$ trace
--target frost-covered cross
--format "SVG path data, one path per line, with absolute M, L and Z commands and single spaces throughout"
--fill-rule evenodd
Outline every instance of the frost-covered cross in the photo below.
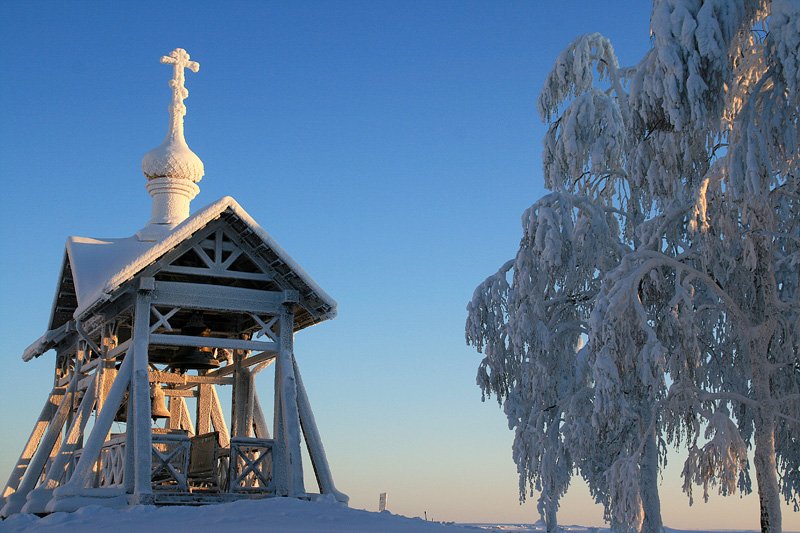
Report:
M 188 91 L 185 86 L 185 80 L 184 69 L 188 68 L 195 73 L 199 71 L 200 66 L 198 62 L 190 60 L 189 54 L 183 48 L 176 48 L 167 56 L 162 56 L 160 61 L 164 64 L 173 64 L 173 78 L 169 81 L 169 85 L 173 92 L 173 96 L 169 111 L 170 111 L 170 130 L 168 135 L 183 139 L 183 118 L 186 113 L 186 108 L 183 102 L 188 96 Z

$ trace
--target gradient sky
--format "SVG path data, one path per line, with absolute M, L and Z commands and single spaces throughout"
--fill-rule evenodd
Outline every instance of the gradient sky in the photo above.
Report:
M 0 340 L 5 366 L 0 375 L 0 476 L 4 482 L 52 385 L 53 353 L 26 364 L 19 357 L 24 348 L 45 331 L 66 236 L 124 237 L 145 225 L 151 208 L 140 169 L 141 155 L 160 143 L 166 131 L 171 69 L 158 63 L 161 55 L 182 46 L 202 65 L 199 74 L 187 72 L 186 140 L 205 163 L 206 173 L 192 210 L 231 194 L 339 303 L 339 318 L 297 335 L 296 352 L 338 488 L 351 495 L 351 506 L 375 510 L 379 492 L 388 492 L 389 508 L 396 513 L 463 522 L 536 521 L 535 500 L 520 507 L 507 420 L 493 399 L 483 403 L 474 378 L 480 355 L 464 343 L 465 307 L 476 285 L 514 255 L 521 234 L 520 213 L 543 194 L 539 153 L 544 130 L 535 110 L 535 98 L 556 56 L 577 34 L 598 31 L 611 38 L 623 63 L 635 62 L 648 48 L 649 5 L 641 0 L 624 2 L 563 0 L 555 2 L 232 2 L 223 9 L 209 3 L 151 2 L 1 2 L 0 7 L 0 172 L 3 182 Z M 682 460 L 676 452 L 663 478 L 662 502 L 665 524 L 680 528 L 758 528 L 757 496 L 712 497 L 689 508 L 678 477 Z M 603 514 L 577 480 L 562 504 L 562 523 L 601 524 Z M 800 516 L 785 506 L 784 529 L 800 531 Z M 262 397 L 270 397 L 269 375 L 258 381 Z

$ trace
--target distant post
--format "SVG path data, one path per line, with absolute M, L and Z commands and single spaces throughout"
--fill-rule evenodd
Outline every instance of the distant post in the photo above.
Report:
M 388 494 L 384 492 L 379 494 L 379 512 L 382 512 L 386 510 L 387 495 Z

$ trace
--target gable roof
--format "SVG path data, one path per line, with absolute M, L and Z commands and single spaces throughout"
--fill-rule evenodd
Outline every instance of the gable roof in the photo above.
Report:
M 69 237 L 66 244 L 66 253 L 49 327 L 51 331 L 64 325 L 70 318 L 68 312 L 74 307 L 71 318 L 80 319 L 89 315 L 96 307 L 109 299 L 114 292 L 144 269 L 165 255 L 216 219 L 225 218 L 238 231 L 247 235 L 244 240 L 259 252 L 276 271 L 278 275 L 300 293 L 300 305 L 309 313 L 299 325 L 303 327 L 335 317 L 337 304 L 277 243 L 232 197 L 226 196 L 200 210 L 173 229 L 162 238 L 155 241 L 142 241 L 136 236 L 117 239 L 100 239 L 85 237 Z M 26 360 L 43 352 L 40 338 L 26 352 Z M 37 354 L 27 354 L 38 342 L 41 346 L 34 350 Z

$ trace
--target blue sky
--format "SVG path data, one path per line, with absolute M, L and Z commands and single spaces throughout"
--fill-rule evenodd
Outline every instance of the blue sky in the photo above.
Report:
M 337 483 L 356 507 L 375 509 L 379 492 L 387 492 L 393 512 L 457 521 L 535 521 L 535 502 L 518 506 L 516 475 L 510 452 L 512 436 L 495 401 L 482 402 L 473 378 L 481 356 L 464 344 L 465 307 L 476 285 L 514 254 L 520 237 L 520 213 L 543 194 L 539 153 L 544 130 L 535 110 L 535 98 L 556 55 L 578 34 L 599 31 L 611 39 L 623 63 L 635 62 L 648 48 L 649 5 L 643 1 L 598 2 L 568 0 L 556 2 L 288 2 L 176 3 L 4 2 L 0 5 L 0 169 L 3 179 L 0 344 L 6 365 L 0 376 L 0 477 L 9 472 L 51 385 L 52 354 L 23 365 L 18 354 L 45 330 L 66 236 L 123 237 L 145 225 L 151 208 L 140 169 L 141 155 L 160 143 L 166 131 L 170 70 L 157 59 L 180 46 L 202 65 L 199 73 L 187 73 L 186 139 L 207 168 L 193 210 L 230 194 L 339 302 L 339 318 L 298 335 L 295 348 Z M 712 497 L 712 503 L 688 508 L 677 477 L 681 461 L 676 454 L 664 478 L 663 513 L 667 526 L 758 528 L 757 497 Z M 578 482 L 563 506 L 563 522 L 600 524 L 601 513 Z M 800 519 L 786 508 L 785 528 L 800 530 Z M 269 397 L 269 382 L 261 380 L 260 393 Z

